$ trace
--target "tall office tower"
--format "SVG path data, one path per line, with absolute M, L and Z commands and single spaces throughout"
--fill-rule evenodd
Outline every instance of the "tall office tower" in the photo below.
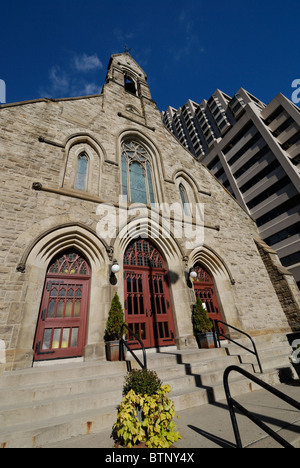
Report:
M 267 106 L 241 87 L 233 99 L 218 89 L 208 101 L 204 100 L 200 105 L 190 100 L 179 110 L 170 107 L 163 114 L 163 121 L 185 147 L 191 151 L 197 159 L 203 163 L 256 221 L 262 238 L 271 247 L 276 250 L 282 263 L 294 276 L 300 289 L 300 109 L 280 93 Z

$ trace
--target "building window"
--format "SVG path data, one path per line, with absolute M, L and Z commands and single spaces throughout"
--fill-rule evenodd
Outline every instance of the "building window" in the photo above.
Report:
M 122 148 L 122 195 L 123 199 L 127 199 L 132 203 L 137 203 L 150 204 L 155 202 L 154 195 L 154 191 L 152 177 L 151 161 L 148 153 L 144 147 L 138 143 L 133 141 L 128 141 L 123 143 Z
M 87 189 L 87 183 L 88 163 L 88 156 L 84 153 L 82 153 L 78 158 L 77 170 L 75 184 L 75 189 L 79 190 L 84 191 Z
M 132 94 L 137 95 L 137 90 L 135 81 L 128 75 L 126 73 L 124 79 L 124 84 L 125 90 L 131 93 Z
M 179 190 L 182 203 L 184 211 L 185 214 L 189 216 L 190 216 L 190 212 L 188 204 L 188 200 L 186 191 L 183 185 L 181 183 L 179 186 Z

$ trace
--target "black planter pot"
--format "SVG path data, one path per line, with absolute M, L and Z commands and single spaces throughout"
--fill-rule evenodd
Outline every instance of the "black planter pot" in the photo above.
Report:
M 215 337 L 213 332 L 210 332 L 206 333 L 196 333 L 195 335 L 199 349 L 210 349 L 215 348 Z
M 127 349 L 125 345 L 123 345 L 123 355 L 121 351 L 121 346 L 122 346 L 120 341 L 108 341 L 110 342 L 106 342 L 106 356 L 108 361 L 116 362 L 115 361 L 125 360 L 126 358 Z

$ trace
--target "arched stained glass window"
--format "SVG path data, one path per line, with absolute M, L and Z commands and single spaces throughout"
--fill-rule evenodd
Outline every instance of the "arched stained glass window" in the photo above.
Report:
M 77 170 L 75 184 L 75 189 L 85 191 L 87 187 L 87 183 L 88 163 L 88 156 L 84 153 L 83 153 L 78 157 L 78 161 Z
M 136 266 L 141 266 L 151 268 L 165 268 L 165 264 L 163 258 L 159 252 L 148 240 L 144 239 L 139 239 L 131 243 L 127 249 L 125 253 L 124 260 L 124 265 L 129 266 L 127 265 Z
M 66 275 L 64 274 L 71 275 L 90 275 L 90 269 L 86 261 L 80 255 L 80 254 L 72 250 L 65 253 L 59 254 L 52 262 L 49 267 L 48 273 L 51 274 Z
M 131 203 L 137 203 L 150 204 L 155 202 L 154 191 L 152 179 L 151 162 L 148 154 L 144 147 L 137 142 L 129 141 L 122 144 L 122 195 L 125 200 L 126 196 Z

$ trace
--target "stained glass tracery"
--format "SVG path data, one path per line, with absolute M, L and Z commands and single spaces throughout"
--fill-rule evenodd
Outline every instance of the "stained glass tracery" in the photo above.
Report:
M 132 244 L 128 247 L 125 253 L 124 260 L 124 264 L 134 266 L 140 266 L 152 268 L 163 268 L 165 267 L 163 259 L 161 255 L 158 251 L 150 242 L 145 239 L 139 239 Z
M 151 164 L 148 152 L 146 150 L 143 146 L 136 142 L 132 141 L 125 141 L 122 146 L 122 196 L 128 198 L 130 202 L 135 203 L 151 204 L 155 202 L 154 197 L 154 193 L 151 170 Z
M 57 256 L 55 260 L 51 264 L 49 268 L 48 273 L 60 274 L 65 275 L 89 275 L 89 267 L 86 261 L 77 253 L 72 251 L 68 253 Z

